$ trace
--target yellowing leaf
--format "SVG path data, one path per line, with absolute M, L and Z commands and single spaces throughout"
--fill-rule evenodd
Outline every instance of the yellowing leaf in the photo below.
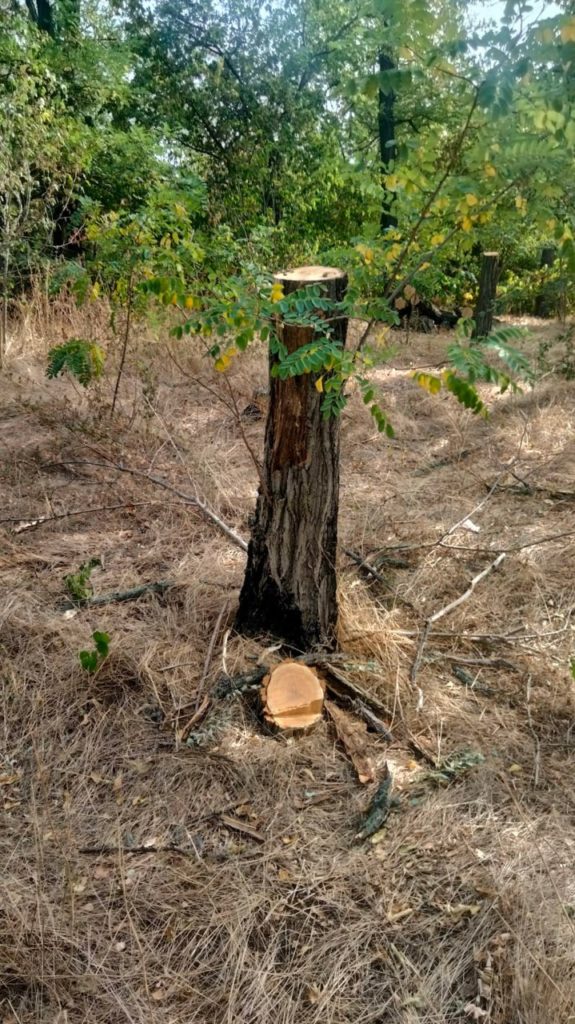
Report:
M 540 42 L 547 44 L 551 44 L 554 38 L 553 31 L 550 27 L 546 27 L 541 29 L 537 33 L 537 37 Z
M 384 176 L 384 181 L 386 188 L 390 191 L 396 191 L 399 185 L 399 181 L 398 176 L 394 174 Z
M 215 362 L 214 366 L 217 372 L 225 372 L 230 364 L 230 359 L 226 356 L 220 356 Z
M 473 206 L 477 205 L 478 201 L 478 197 L 471 193 L 468 193 L 465 198 L 468 206 Z
M 366 249 L 363 255 L 364 257 L 364 261 L 369 264 L 373 261 L 373 257 L 374 255 L 373 250 L 368 248 L 369 249 Z
M 527 202 L 525 198 L 518 195 L 515 200 L 515 205 L 518 211 L 522 211 L 526 208 Z
M 431 238 L 431 245 L 435 246 L 443 243 L 445 239 L 445 235 L 440 233 L 436 233 Z
M 401 251 L 401 246 L 396 243 L 390 247 L 385 256 L 385 261 L 389 263 L 394 261 L 399 255 Z
M 323 376 L 320 376 L 315 382 L 315 386 L 316 390 L 320 393 L 323 393 L 324 389 L 323 382 Z
M 484 172 L 487 178 L 491 178 L 496 177 L 497 171 L 495 167 L 491 164 L 486 164 L 484 168 Z
M 283 286 L 279 281 L 273 284 L 270 295 L 271 301 L 275 303 L 281 301 L 284 296 L 284 290 Z
M 440 379 L 430 374 L 422 372 L 418 372 L 413 375 L 413 379 L 418 385 L 432 395 L 438 394 L 441 389 L 442 384 Z
M 185 308 L 188 309 L 193 309 L 195 304 L 195 298 L 192 296 L 187 296 L 185 300 Z
M 461 225 L 462 229 L 466 232 L 470 232 L 472 229 L 473 223 L 471 219 L 466 215 L 461 221 Z
M 568 22 L 562 25 L 560 32 L 562 43 L 575 42 L 575 18 L 571 18 Z
M 555 229 L 557 222 L 555 218 L 551 218 L 547 220 L 546 219 L 545 224 L 546 228 L 550 231 L 552 231 Z

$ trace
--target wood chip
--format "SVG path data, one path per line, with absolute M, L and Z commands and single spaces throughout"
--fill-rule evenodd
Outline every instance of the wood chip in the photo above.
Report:
M 356 718 L 340 708 L 331 701 L 325 700 L 325 707 L 334 725 L 338 737 L 354 766 L 360 783 L 364 784 L 375 781 L 375 770 L 368 754 L 368 736 L 366 723 Z
M 222 824 L 231 829 L 246 835 L 258 842 L 265 843 L 265 836 L 253 826 L 240 819 L 224 814 L 220 815 L 220 817 Z

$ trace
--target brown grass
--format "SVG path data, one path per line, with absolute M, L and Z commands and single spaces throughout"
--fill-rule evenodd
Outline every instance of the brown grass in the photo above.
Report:
M 444 339 L 412 336 L 409 348 L 377 375 L 399 439 L 392 442 L 375 436 L 359 402 L 352 398 L 343 425 L 342 543 L 375 561 L 381 551 L 404 560 L 405 568 L 380 564 L 392 591 L 363 577 L 342 553 L 340 569 L 340 644 L 356 661 L 355 678 L 388 706 L 394 744 L 372 737 L 372 756 L 391 765 L 399 801 L 377 843 L 355 843 L 359 816 L 369 799 L 325 722 L 312 735 L 287 740 L 266 730 L 252 696 L 215 701 L 191 748 L 175 740 L 194 712 L 196 689 L 221 608 L 230 627 L 245 556 L 175 496 L 110 469 L 66 465 L 70 460 L 119 461 L 152 471 L 192 494 L 195 488 L 235 530 L 247 537 L 257 478 L 232 414 L 195 382 L 198 374 L 217 390 L 199 356 L 178 352 L 185 379 L 161 350 L 156 358 L 144 342 L 123 383 L 123 417 L 111 427 L 101 397 L 88 400 L 66 381 L 45 382 L 41 363 L 13 359 L 0 398 L 0 678 L 2 683 L 0 977 L 0 1020 L 16 1024 L 206 1024 L 452 1024 L 477 1018 L 490 1024 L 564 1024 L 575 1019 L 575 938 L 573 690 L 567 667 L 574 643 L 575 548 L 571 537 L 518 550 L 430 635 L 418 680 L 424 703 L 408 679 L 422 618 L 457 597 L 497 551 L 574 529 L 572 498 L 552 495 L 575 490 L 573 385 L 548 376 L 532 394 L 495 398 L 488 424 L 412 388 L 406 369 L 440 360 Z M 98 594 L 165 577 L 176 582 L 166 596 L 64 613 L 63 576 L 95 554 L 103 560 L 92 581 Z M 485 762 L 443 785 L 414 753 L 410 737 L 431 760 L 480 751 Z M 253 350 L 231 375 L 241 409 L 265 381 L 264 352 Z M 96 628 L 111 633 L 111 655 L 95 677 L 82 672 L 77 655 Z M 250 669 L 268 644 L 230 635 L 225 658 L 230 674 Z M 107 505 L 124 508 L 57 519 L 15 534 L 18 520 Z M 449 528 L 482 501 L 497 478 L 501 486 L 475 515 L 480 533 L 459 529 L 437 545 Z M 223 824 L 222 811 L 257 829 L 263 843 Z M 206 684 L 209 691 L 223 668 L 220 636 Z M 250 442 L 261 448 L 262 421 L 245 423 Z M 465 687 L 452 673 L 458 663 L 475 683 Z M 520 494 L 513 471 L 534 489 Z

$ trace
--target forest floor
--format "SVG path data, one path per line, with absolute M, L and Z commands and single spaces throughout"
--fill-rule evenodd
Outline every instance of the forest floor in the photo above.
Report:
M 67 380 L 46 381 L 43 358 L 14 358 L 0 388 L 0 680 L 3 688 L 0 752 L 0 1019 L 3 1024 L 425 1024 L 564 1024 L 575 1019 L 575 721 L 570 659 L 575 653 L 575 386 L 550 372 L 523 395 L 484 393 L 492 411 L 489 420 L 473 417 L 448 396 L 430 397 L 409 380 L 413 366 L 432 368 L 444 358 L 446 335 L 397 335 L 398 353 L 376 375 L 397 439 L 379 436 L 356 394 L 343 415 L 339 643 L 350 659 L 348 675 L 385 704 L 393 742 L 369 733 L 370 754 L 379 773 L 388 762 L 398 802 L 373 842 L 355 839 L 374 787 L 362 785 L 328 723 L 297 739 L 273 735 L 262 724 L 253 696 L 214 697 L 215 681 L 281 657 L 262 642 L 229 635 L 245 562 L 244 552 L 178 494 L 117 468 L 119 464 L 162 479 L 187 495 L 199 494 L 232 529 L 247 538 L 258 478 L 241 433 L 260 452 L 265 412 L 266 354 L 256 346 L 229 373 L 240 411 L 251 405 L 239 429 L 224 382 L 181 344 L 172 351 L 143 342 L 123 382 L 121 416 L 109 423 L 109 393 L 88 395 Z M 168 590 L 123 603 L 67 609 L 64 578 L 92 557 L 102 560 L 91 576 L 95 595 L 157 581 L 173 582 Z M 437 621 L 428 638 L 415 681 L 410 676 L 424 620 L 460 596 L 502 550 L 507 556 L 456 609 Z M 78 656 L 96 629 L 110 634 L 110 656 L 93 676 L 82 670 Z M 531 350 L 555 341 L 555 325 L 532 325 Z M 377 563 L 384 582 L 366 576 L 343 549 Z M 212 700 L 203 722 L 194 715 Z

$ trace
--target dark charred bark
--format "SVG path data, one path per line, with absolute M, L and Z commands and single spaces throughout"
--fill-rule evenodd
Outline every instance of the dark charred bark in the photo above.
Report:
M 336 561 L 339 484 L 339 417 L 324 418 L 321 409 L 322 396 L 316 389 L 314 376 L 310 374 L 281 380 L 270 373 L 270 401 L 266 428 L 263 479 L 259 492 L 236 624 L 239 630 L 248 634 L 269 633 L 282 639 L 294 649 L 304 650 L 321 645 L 328 648 L 334 645 L 337 618 Z M 320 284 L 332 299 L 340 301 L 344 296 L 348 280 L 342 271 L 307 267 L 277 277 L 287 294 L 307 285 Z M 313 339 L 311 328 L 282 324 L 279 328 L 281 338 L 290 353 Z M 342 319 L 334 324 L 334 335 L 345 343 L 347 321 Z M 270 355 L 270 372 L 276 358 Z
M 47 32 L 51 37 L 55 37 L 55 29 L 52 5 L 50 0 L 26 0 L 26 5 L 31 18 L 40 30 Z
M 378 127 L 379 149 L 383 196 L 380 220 L 380 226 L 382 231 L 397 225 L 397 219 L 391 212 L 391 205 L 393 201 L 393 193 L 386 188 L 383 179 L 389 172 L 392 164 L 396 157 L 395 132 L 395 104 L 396 96 L 393 90 L 380 88 L 378 94 Z M 396 69 L 396 64 L 391 56 L 381 51 L 378 58 L 380 74 Z
M 498 252 L 484 252 L 481 265 L 478 296 L 474 314 L 475 326 L 473 334 L 474 338 L 486 337 L 492 329 L 494 314 L 497 285 L 500 271 L 499 256 Z

